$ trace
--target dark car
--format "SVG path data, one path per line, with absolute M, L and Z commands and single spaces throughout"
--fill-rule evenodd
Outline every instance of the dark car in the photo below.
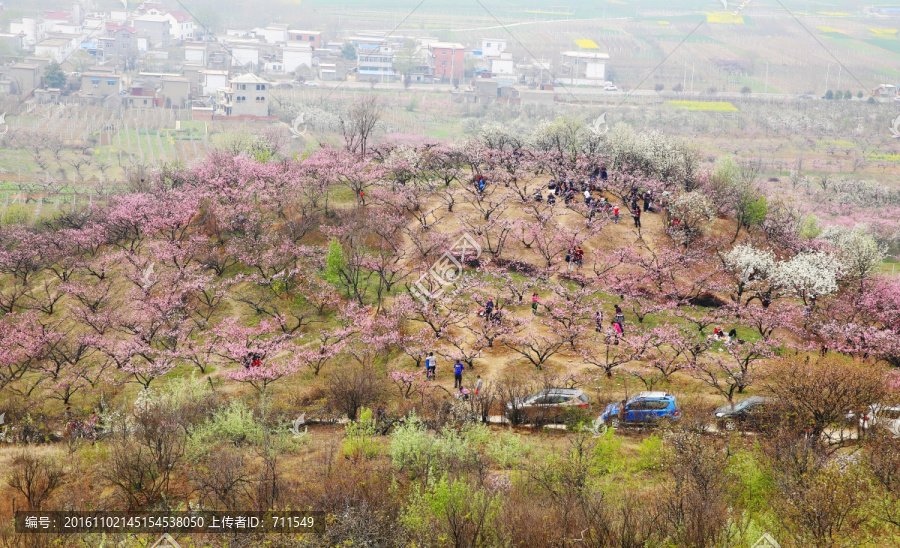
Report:
M 547 388 L 525 398 L 519 398 L 507 403 L 506 410 L 506 416 L 512 423 L 531 423 L 536 424 L 554 422 L 560 422 L 574 409 L 590 409 L 590 399 L 581 389 L 553 388 Z
M 719 407 L 715 411 L 716 426 L 721 430 L 733 431 L 749 429 L 760 430 L 771 424 L 774 418 L 774 401 L 770 398 L 759 396 L 752 396 L 736 404 Z
M 617 428 L 629 425 L 642 425 L 653 424 L 662 419 L 679 419 L 680 413 L 675 396 L 662 392 L 652 392 L 641 392 L 627 401 L 625 405 L 624 422 L 622 422 L 619 410 L 621 403 L 610 404 L 605 408 L 604 412 L 595 422 L 595 428 L 602 430 L 608 427 Z

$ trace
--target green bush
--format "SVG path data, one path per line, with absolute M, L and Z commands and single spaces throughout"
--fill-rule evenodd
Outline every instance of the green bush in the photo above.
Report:
M 522 437 L 513 433 L 506 432 L 500 435 L 493 435 L 487 444 L 486 451 L 486 456 L 496 463 L 501 468 L 507 469 L 518 468 L 522 466 L 525 460 L 532 453 L 532 447 L 524 441 Z
M 216 412 L 211 418 L 201 425 L 191 430 L 189 446 L 194 450 L 204 452 L 207 448 L 220 443 L 229 443 L 237 447 L 244 445 L 257 445 L 263 442 L 266 435 L 266 430 L 255 418 L 252 410 L 244 403 L 240 401 L 233 401 L 230 405 Z
M 33 212 L 31 208 L 23 204 L 10 204 L 3 213 L 2 218 L 2 225 L 25 225 L 33 223 Z
M 345 428 L 346 436 L 343 443 L 343 451 L 345 456 L 353 460 L 357 460 L 361 458 L 370 459 L 377 457 L 380 451 L 380 446 L 375 438 L 378 434 L 371 409 L 363 407 L 359 413 L 359 419 L 356 421 L 350 421 Z
M 665 460 L 665 447 L 662 439 L 658 435 L 654 434 L 641 442 L 637 448 L 637 455 L 636 466 L 638 470 L 656 470 L 661 469 Z
M 423 492 L 416 490 L 411 491 L 409 500 L 400 517 L 400 521 L 412 538 L 414 545 L 449 545 L 452 538 L 457 539 L 457 545 L 478 546 L 496 546 L 498 539 L 493 538 L 491 529 L 485 525 L 493 522 L 502 508 L 500 498 L 463 480 L 449 480 L 445 476 Z
M 594 449 L 594 457 L 598 464 L 604 468 L 607 472 L 614 472 L 623 470 L 627 467 L 627 463 L 622 454 L 622 438 L 614 436 L 614 429 L 609 428 L 600 436 L 596 440 L 596 445 Z
M 411 412 L 391 434 L 390 455 L 394 467 L 406 471 L 414 478 L 425 478 L 426 481 L 439 476 L 459 463 L 468 462 L 478 458 L 477 446 L 484 446 L 488 441 L 491 434 L 484 425 L 470 425 L 458 431 L 451 428 L 444 428 L 439 435 L 431 434 L 415 414 Z
M 562 421 L 568 430 L 577 431 L 592 426 L 594 418 L 588 410 L 577 407 L 569 407 L 564 412 L 562 416 Z

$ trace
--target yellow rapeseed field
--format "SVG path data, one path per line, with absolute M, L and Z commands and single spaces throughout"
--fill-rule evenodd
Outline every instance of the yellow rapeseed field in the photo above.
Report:
M 575 41 L 576 45 L 582 48 L 587 49 L 599 49 L 599 46 L 593 40 L 589 39 L 579 39 Z
M 693 111 L 733 112 L 739 111 L 739 109 L 729 102 L 719 101 L 708 102 L 703 101 L 675 100 L 671 100 L 664 103 L 673 107 L 684 108 Z
M 743 16 L 737 15 L 730 12 L 706 12 L 707 22 L 710 23 L 737 24 L 744 24 Z

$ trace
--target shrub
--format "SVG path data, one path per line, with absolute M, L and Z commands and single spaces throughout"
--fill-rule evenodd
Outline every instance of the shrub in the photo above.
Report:
M 116 495 L 127 510 L 141 510 L 168 509 L 179 488 L 179 483 L 176 479 L 185 449 L 186 438 L 180 425 L 183 418 L 177 410 L 160 401 L 145 396 L 133 412 L 134 433 L 129 438 L 114 438 L 109 447 L 109 456 L 101 472 L 102 477 L 113 487 Z
M 10 204 L 3 213 L 2 220 L 2 225 L 25 225 L 30 224 L 33 220 L 33 213 L 30 208 L 23 204 Z
M 6 483 L 25 497 L 28 505 L 28 510 L 41 510 L 43 503 L 65 482 L 65 472 L 56 460 L 52 458 L 38 456 L 32 452 L 26 450 L 14 458 L 5 477 Z
M 375 458 L 380 453 L 380 447 L 375 437 L 377 434 L 376 422 L 373 416 L 371 409 L 366 408 L 362 408 L 360 412 L 360 416 L 358 421 L 351 421 L 346 425 L 345 430 L 346 436 L 343 443 L 343 449 L 344 455 L 353 460 L 358 460 L 362 458 L 369 459 Z
M 492 530 L 488 525 L 500 511 L 502 506 L 498 497 L 472 484 L 462 480 L 451 481 L 444 477 L 431 488 L 423 493 L 413 492 L 400 520 L 413 538 L 419 541 L 420 545 L 433 545 L 446 543 L 455 546 L 484 546 L 495 545 L 491 542 Z
M 662 438 L 655 433 L 641 442 L 637 448 L 637 456 L 636 467 L 640 470 L 649 470 L 660 469 L 665 461 L 665 447 Z
M 382 393 L 382 385 L 375 371 L 371 368 L 359 366 L 352 366 L 339 369 L 331 373 L 326 382 L 329 406 L 345 413 L 349 420 L 355 420 L 359 409 L 365 406 L 369 406 L 379 399 Z
M 522 437 L 512 433 L 504 433 L 499 435 L 492 435 L 486 446 L 486 456 L 492 460 L 498 467 L 506 469 L 518 468 L 522 466 L 525 459 L 532 453 L 532 447 L 524 441 Z
M 244 445 L 256 445 L 261 442 L 265 434 L 265 429 L 255 418 L 252 410 L 243 402 L 236 400 L 227 407 L 217 412 L 203 424 L 195 428 L 191 429 L 190 444 L 192 451 L 203 451 L 207 448 L 222 443 L 228 443 L 236 447 Z
M 488 431 L 486 426 L 478 424 L 469 424 L 461 430 L 446 427 L 440 431 L 440 435 L 431 434 L 419 418 L 413 412 L 397 426 L 392 433 L 390 450 L 392 463 L 396 468 L 407 471 L 413 479 L 424 478 L 426 483 L 448 471 L 466 467 L 483 465 L 475 446 L 486 442 Z

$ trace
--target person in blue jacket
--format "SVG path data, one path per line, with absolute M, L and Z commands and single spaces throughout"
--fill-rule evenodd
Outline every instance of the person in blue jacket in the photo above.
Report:
M 462 375 L 465 368 L 463 364 L 459 359 L 454 364 L 454 373 L 455 379 L 454 384 L 454 388 L 462 388 Z

